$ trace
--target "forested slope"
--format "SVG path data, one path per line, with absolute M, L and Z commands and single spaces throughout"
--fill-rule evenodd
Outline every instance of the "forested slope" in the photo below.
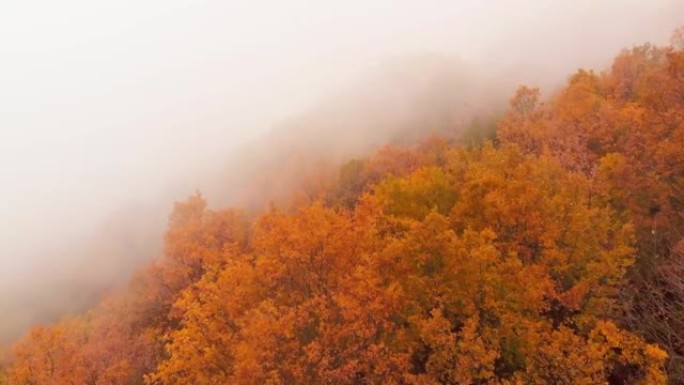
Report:
M 521 87 L 491 141 L 468 146 L 455 138 L 430 137 L 406 147 L 388 146 L 312 178 L 285 204 L 275 204 L 259 214 L 239 208 L 209 209 L 201 193 L 175 205 L 165 235 L 165 257 L 136 274 L 127 289 L 108 297 L 92 310 L 51 325 L 35 327 L 14 346 L 6 362 L 8 384 L 659 384 L 684 382 L 684 242 L 684 33 L 678 32 L 669 47 L 639 46 L 621 53 L 606 72 L 577 71 L 562 90 L 544 101 L 535 88 Z

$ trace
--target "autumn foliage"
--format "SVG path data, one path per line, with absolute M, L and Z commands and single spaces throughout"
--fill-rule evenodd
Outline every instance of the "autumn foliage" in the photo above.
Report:
M 544 101 L 538 89 L 522 87 L 512 99 L 510 109 L 499 124 L 496 141 L 467 147 L 452 139 L 430 138 L 410 148 L 386 147 L 365 159 L 354 160 L 312 183 L 290 204 L 253 215 L 237 209 L 213 210 L 199 193 L 175 205 L 165 237 L 165 257 L 137 274 L 127 289 L 109 297 L 93 310 L 49 326 L 36 326 L 11 350 L 5 381 L 10 385 L 117 384 L 173 385 L 178 384 L 661 384 L 684 382 L 684 245 L 684 52 L 677 36 L 669 47 L 641 46 L 621 53 L 607 72 L 578 71 L 559 93 Z

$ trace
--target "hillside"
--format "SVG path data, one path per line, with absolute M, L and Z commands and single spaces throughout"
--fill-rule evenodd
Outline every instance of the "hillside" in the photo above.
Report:
M 375 148 L 334 154 L 335 140 L 322 145 L 320 153 L 253 176 L 257 185 L 230 187 L 263 194 L 273 204 L 210 208 L 200 192 L 175 205 L 164 235 L 164 256 L 135 274 L 127 288 L 108 296 L 90 310 L 49 325 L 37 325 L 13 346 L 5 364 L 7 385 L 83 384 L 684 384 L 684 75 L 684 29 L 675 32 L 671 46 L 639 46 L 623 51 L 603 73 L 581 70 L 572 75 L 563 89 L 544 100 L 536 87 L 520 87 L 490 141 L 449 134 L 453 99 L 439 97 L 448 104 L 435 106 L 429 98 L 419 100 L 445 115 L 418 114 L 387 121 L 403 134 L 402 120 L 412 127 L 425 120 L 425 131 L 402 142 L 386 132 L 378 135 Z M 272 196 L 275 175 L 294 179 L 285 195 Z M 413 106 L 419 99 L 400 99 L 393 107 L 401 117 L 403 102 Z M 348 136 L 363 135 L 374 125 L 368 124 Z M 286 157 L 297 159 L 297 148 L 290 148 Z

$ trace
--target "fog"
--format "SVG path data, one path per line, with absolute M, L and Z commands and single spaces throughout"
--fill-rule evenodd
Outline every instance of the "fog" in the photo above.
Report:
M 127 1 L 97 2 L 81 0 L 49 1 L 24 0 L 0 3 L 0 268 L 0 341 L 11 339 L 33 322 L 47 321 L 91 303 L 104 291 L 124 281 L 134 268 L 158 256 L 165 218 L 173 202 L 201 189 L 215 205 L 247 204 L 245 189 L 263 166 L 277 169 L 277 157 L 294 151 L 333 154 L 341 161 L 394 138 L 400 130 L 417 129 L 424 117 L 445 112 L 446 122 L 455 126 L 500 107 L 518 84 L 540 85 L 551 91 L 579 67 L 603 69 L 621 48 L 646 42 L 665 43 L 674 28 L 684 23 L 684 5 L 681 0 L 563 0 L 417 1 L 410 0 L 280 1 Z

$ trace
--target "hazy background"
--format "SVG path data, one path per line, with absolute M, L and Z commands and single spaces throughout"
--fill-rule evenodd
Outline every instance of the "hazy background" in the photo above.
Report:
M 88 303 L 128 275 L 133 267 L 158 256 L 159 238 L 172 203 L 197 189 L 206 190 L 212 203 L 233 203 L 256 168 L 245 163 L 267 164 L 272 154 L 342 146 L 339 156 L 351 155 L 392 136 L 393 127 L 415 124 L 437 106 L 454 117 L 483 112 L 480 106 L 499 105 L 521 82 L 553 89 L 578 67 L 603 69 L 621 48 L 645 42 L 665 43 L 674 27 L 684 24 L 683 0 L 565 0 L 413 1 L 406 0 L 282 1 L 75 1 L 24 0 L 0 2 L 0 342 L 14 336 L 31 322 L 50 319 Z

